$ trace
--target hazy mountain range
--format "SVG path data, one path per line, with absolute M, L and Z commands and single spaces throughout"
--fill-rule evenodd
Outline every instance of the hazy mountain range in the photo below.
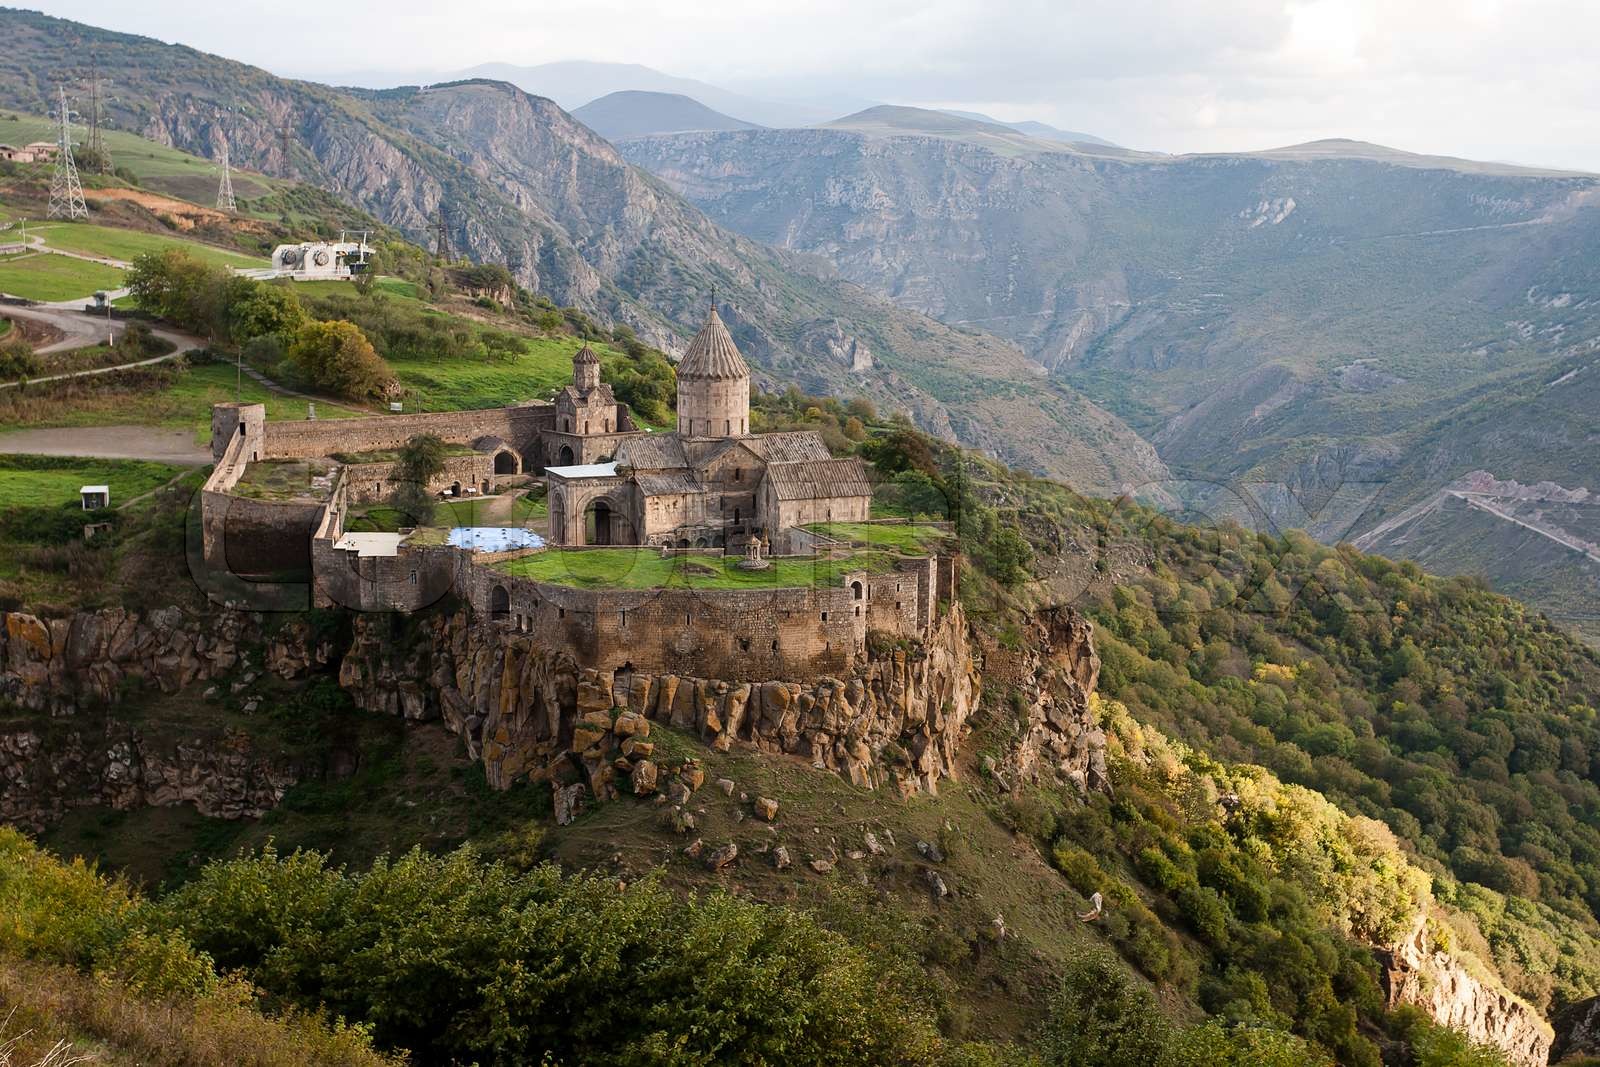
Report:
M 638 91 L 620 91 L 606 95 L 572 111 L 572 116 L 607 139 L 616 142 L 635 137 L 680 132 L 756 129 L 758 125 L 733 118 L 712 109 L 687 96 L 679 94 Z
M 444 204 L 454 245 L 476 259 L 508 263 L 523 282 L 672 348 L 680 344 L 715 286 L 739 341 L 770 382 L 870 397 L 910 412 L 925 426 L 1099 492 L 1142 487 L 1208 512 L 1349 539 L 1447 571 L 1478 573 L 1563 616 L 1588 623 L 1600 602 L 1600 427 L 1600 178 L 1419 155 L 1343 139 L 1262 152 L 1176 156 L 1133 151 L 1068 131 L 1034 130 L 946 112 L 878 105 L 808 128 L 728 128 L 671 133 L 675 126 L 752 122 L 719 100 L 633 89 L 587 112 L 619 140 L 616 148 L 555 104 L 498 81 L 362 92 L 291 81 L 196 51 L 18 12 L 1 13 L 0 105 L 45 111 L 54 71 L 88 40 L 119 87 L 111 121 L 170 144 L 212 155 L 225 136 L 246 166 L 315 182 L 421 239 Z
M 1178 475 L 1180 494 L 1204 511 L 1309 528 L 1324 538 L 1357 537 L 1389 554 L 1422 559 L 1434 570 L 1481 573 L 1555 611 L 1588 622 L 1600 600 L 1600 554 L 1575 547 L 1600 542 L 1600 424 L 1600 180 L 1594 176 L 1414 155 L 1356 141 L 1327 141 L 1264 152 L 1173 157 L 1081 143 L 1071 147 L 938 112 L 878 107 L 816 129 L 690 133 L 622 143 L 625 156 L 666 180 L 720 222 L 767 244 L 823 257 L 850 279 L 910 309 L 1007 338 L 1139 431 Z M 1449 488 L 1472 476 L 1524 486 L 1503 499 Z M 1435 504 L 1392 526 L 1411 507 Z

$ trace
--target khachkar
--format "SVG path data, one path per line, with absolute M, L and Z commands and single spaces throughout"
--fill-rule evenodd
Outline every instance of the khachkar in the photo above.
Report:
M 86 219 L 88 214 L 73 156 L 69 113 L 64 87 L 60 91 L 59 107 L 60 125 L 58 154 L 50 191 L 48 214 L 49 218 Z

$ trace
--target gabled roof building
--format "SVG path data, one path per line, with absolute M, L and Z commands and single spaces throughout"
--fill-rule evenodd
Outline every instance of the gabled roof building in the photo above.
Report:
M 776 552 L 799 551 L 797 529 L 811 523 L 864 521 L 870 514 L 871 488 L 865 465 L 857 458 L 833 459 L 820 435 L 807 431 L 755 435 L 749 432 L 750 371 L 714 306 L 678 366 L 677 432 L 668 434 L 630 434 L 616 443 L 613 474 L 596 477 L 593 467 L 548 466 L 551 539 L 558 545 L 650 545 L 739 549 L 758 536 Z M 598 381 L 598 365 L 590 390 L 604 390 L 605 402 L 613 403 L 609 388 Z M 558 430 L 563 416 L 562 397 L 558 397 Z

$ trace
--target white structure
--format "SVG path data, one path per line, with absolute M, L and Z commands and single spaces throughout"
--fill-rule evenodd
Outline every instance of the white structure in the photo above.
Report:
M 80 488 L 80 497 L 83 510 L 97 510 L 109 507 L 110 491 L 107 485 L 85 485 Z
M 311 242 L 276 247 L 272 255 L 272 268 L 276 276 L 302 280 L 346 279 L 365 271 L 372 252 L 362 233 L 353 241 L 342 233 L 339 241 Z

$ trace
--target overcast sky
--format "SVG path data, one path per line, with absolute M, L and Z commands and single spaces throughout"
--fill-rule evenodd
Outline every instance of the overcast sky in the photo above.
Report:
M 655 0 L 643 4 L 614 0 L 334 0 L 239 0 L 197 6 L 192 0 L 31 1 L 49 13 L 190 45 L 295 76 L 345 78 L 362 69 L 449 71 L 494 61 L 528 65 L 572 58 L 637 63 L 755 95 L 798 97 L 836 96 L 984 111 L 1006 120 L 1037 119 L 1140 148 L 1181 151 L 1258 149 L 1331 136 L 1354 137 L 1421 152 L 1600 170 L 1600 0 Z

